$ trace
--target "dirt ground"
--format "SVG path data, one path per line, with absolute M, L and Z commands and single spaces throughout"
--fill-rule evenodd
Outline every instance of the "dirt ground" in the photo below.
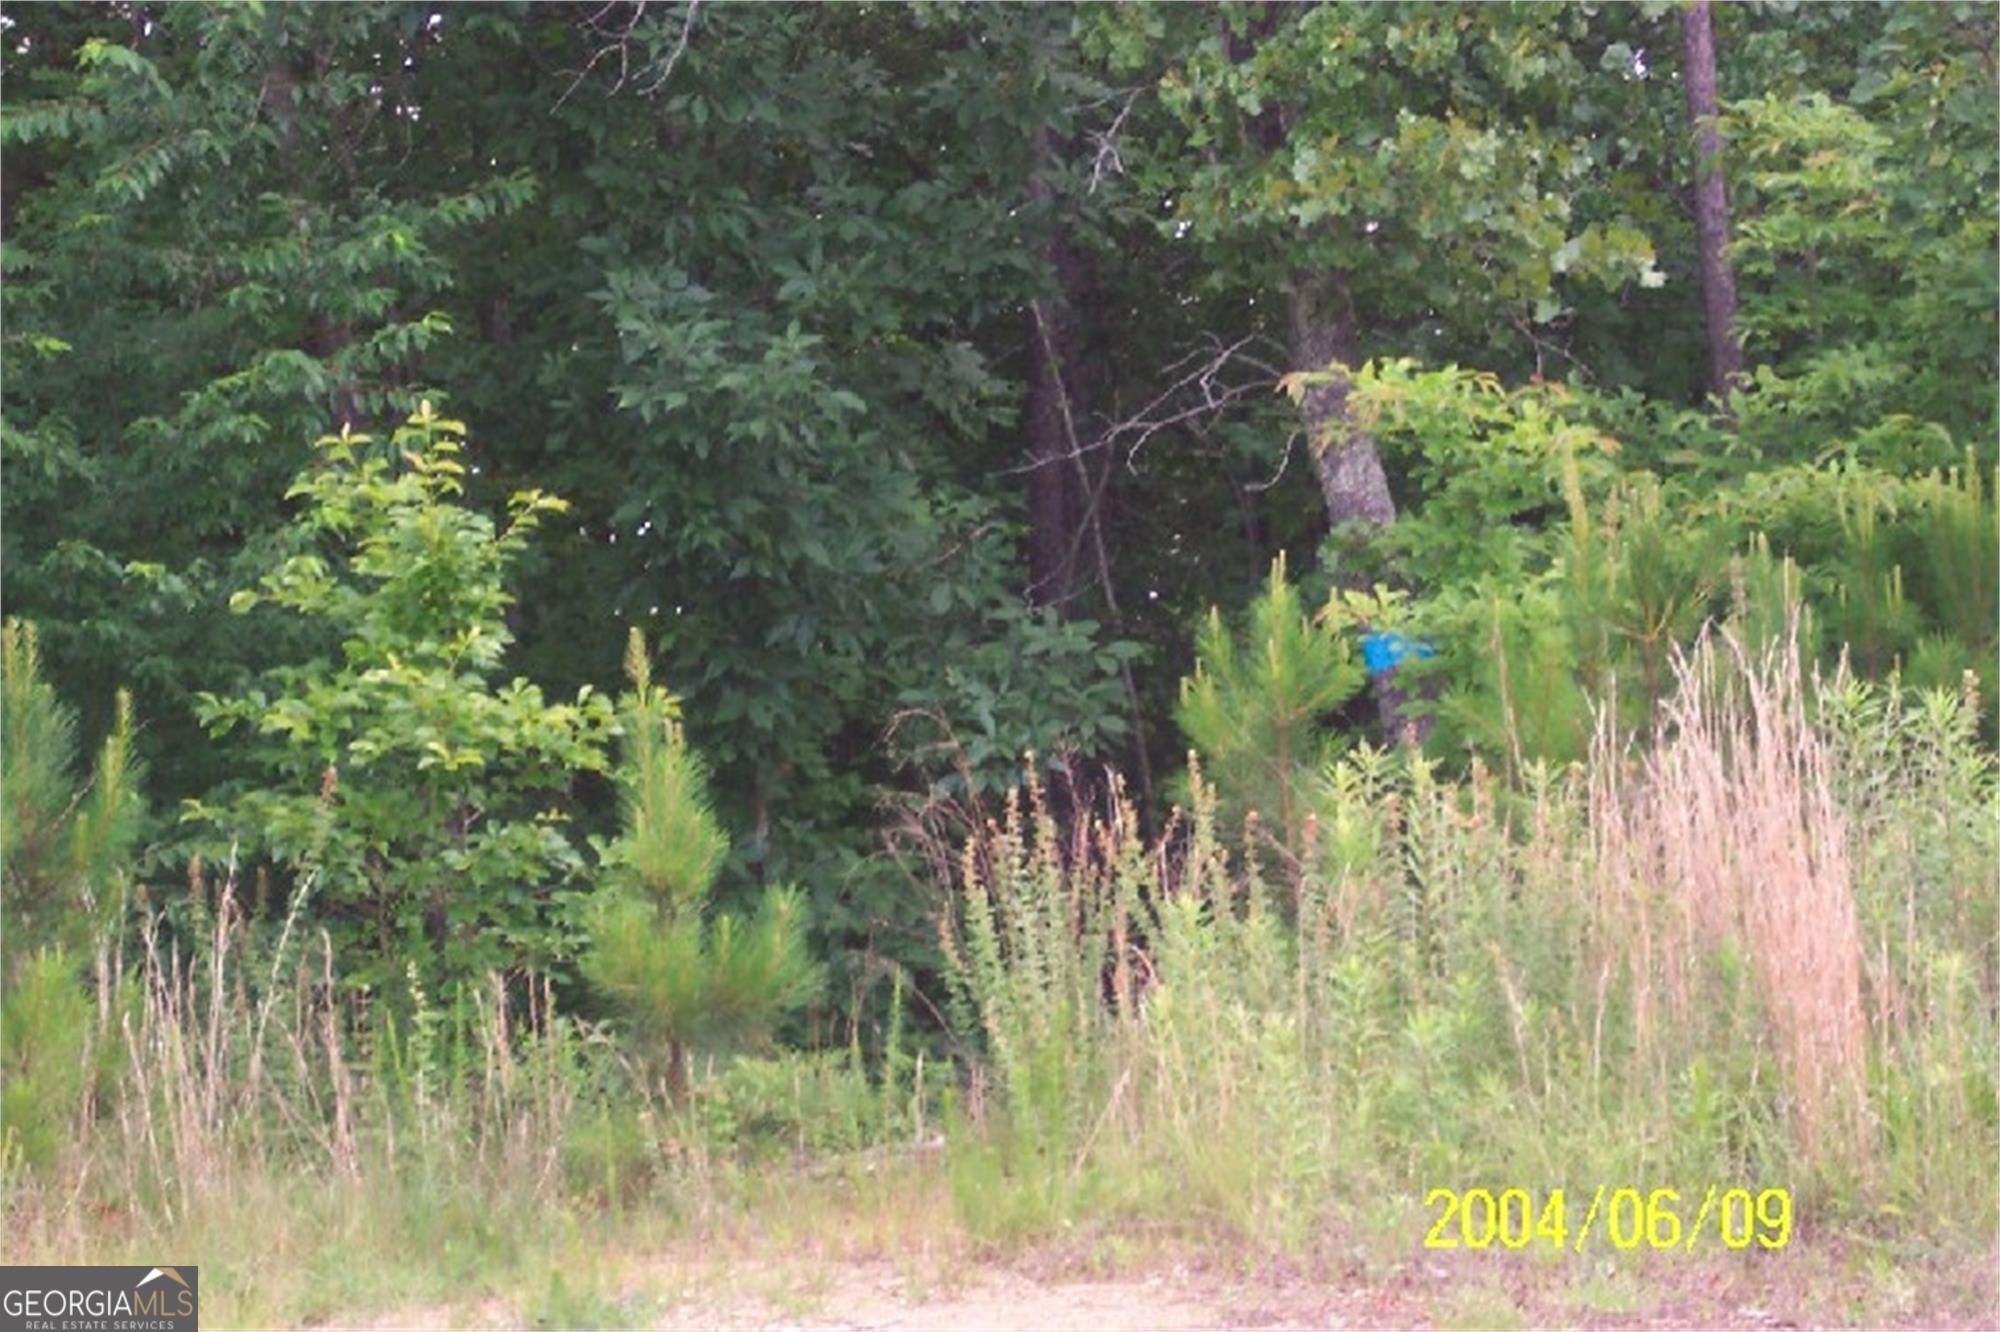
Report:
M 1729 1260 L 1631 1270 L 1605 1264 L 1586 1270 L 1549 1263 L 1487 1262 L 1448 1264 L 1415 1261 L 1385 1280 L 1351 1281 L 1279 1267 L 1243 1271 L 1197 1259 L 1145 1273 L 1098 1277 L 1064 1275 L 1062 1261 L 956 1265 L 948 1271 L 924 1271 L 883 1259 L 771 1263 L 674 1255 L 638 1263 L 587 1306 L 490 1300 L 464 1306 L 399 1308 L 347 1326 L 383 1331 L 503 1327 L 634 1326 L 685 1332 L 710 1329 L 798 1329 L 802 1332 L 860 1332 L 878 1329 L 1082 1329 L 1092 1332 L 1183 1332 L 1188 1329 L 1364 1329 L 1401 1327 L 1772 1328 L 1879 1326 L 1974 1329 L 2000 1325 L 1994 1280 L 1992 1261 L 1940 1271 L 1875 1273 L 1858 1286 L 1850 1266 L 1810 1260 L 1796 1267 Z

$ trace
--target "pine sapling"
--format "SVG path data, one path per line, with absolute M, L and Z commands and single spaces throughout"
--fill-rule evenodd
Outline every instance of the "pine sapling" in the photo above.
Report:
M 582 957 L 584 974 L 617 1008 L 639 1057 L 664 1075 L 674 1096 L 684 1092 L 690 1052 L 758 1044 L 768 1039 L 776 1023 L 811 999 L 820 975 L 807 953 L 803 899 L 790 887 L 771 888 L 750 917 L 709 913 L 709 903 L 729 842 L 709 803 L 704 766 L 685 740 L 677 697 L 652 682 L 642 634 L 633 630 L 625 664 L 632 688 L 623 709 L 623 832 L 602 850 L 608 880 L 594 909 L 590 942 Z

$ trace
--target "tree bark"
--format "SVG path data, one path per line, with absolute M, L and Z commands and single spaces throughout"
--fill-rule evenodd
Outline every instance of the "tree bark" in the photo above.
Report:
M 1027 441 L 1028 445 L 1029 601 L 1036 606 L 1053 606 L 1066 617 L 1077 588 L 1088 502 L 1083 483 L 1085 471 L 1075 454 L 1071 423 L 1082 414 L 1078 311 L 1088 285 L 1085 264 L 1070 239 L 1067 225 L 1053 216 L 1041 252 L 1056 276 L 1055 293 L 1030 305 L 1024 332 L 1028 363 Z M 1038 126 L 1033 135 L 1034 165 L 1027 185 L 1030 199 L 1046 207 L 1054 195 L 1047 176 L 1054 166 L 1055 144 L 1047 126 Z
M 1334 381 L 1307 389 L 1301 405 L 1303 424 L 1330 522 L 1335 526 L 1353 522 L 1379 528 L 1395 521 L 1395 510 L 1374 440 L 1370 435 L 1348 429 L 1349 372 L 1361 361 L 1357 322 L 1344 273 L 1305 276 L 1294 281 L 1291 298 L 1293 364 L 1296 370 L 1327 371 L 1336 361 L 1344 368 Z
M 1392 524 L 1397 514 L 1373 436 L 1352 428 L 1350 414 L 1351 370 L 1361 362 L 1359 329 L 1346 274 L 1335 272 L 1296 278 L 1291 292 L 1292 354 L 1295 369 L 1318 372 L 1340 367 L 1332 381 L 1307 389 L 1301 401 L 1302 421 L 1328 517 L 1336 531 L 1345 525 L 1358 525 L 1364 535 Z M 1429 724 L 1407 715 L 1408 694 L 1396 683 L 1394 670 L 1370 677 L 1384 738 L 1391 744 L 1422 742 Z
M 1715 55 L 1709 0 L 1695 0 L 1680 11 L 1684 79 L 1688 112 L 1695 142 L 1694 216 L 1697 237 L 1699 281 L 1703 298 L 1710 366 L 1709 388 L 1716 401 L 1724 404 L 1742 372 L 1743 352 L 1735 327 L 1736 293 L 1733 271 L 1728 258 L 1729 216 L 1719 134 Z

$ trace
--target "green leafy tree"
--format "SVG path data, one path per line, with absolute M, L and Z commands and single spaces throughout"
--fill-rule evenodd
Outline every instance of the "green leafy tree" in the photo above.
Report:
M 633 629 L 625 662 L 632 689 L 621 716 L 624 736 L 620 778 L 624 827 L 621 836 L 600 849 L 609 882 L 593 906 L 590 943 L 582 958 L 584 975 L 615 1004 L 640 1052 L 677 1092 L 685 1087 L 687 1056 L 694 1050 L 756 1043 L 768 1038 L 777 1022 L 812 998 L 820 976 L 806 949 L 804 900 L 789 888 L 769 888 L 752 917 L 708 913 L 709 901 L 729 843 L 707 800 L 705 772 L 681 729 L 679 700 L 652 682 L 642 633 Z
M 1435 7 L 1429 5 L 1228 6 L 1216 13 L 1135 8 L 1102 15 L 1097 35 L 1115 66 L 1154 63 L 1164 117 L 1147 154 L 1147 173 L 1173 207 L 1167 224 L 1215 256 L 1210 283 L 1248 286 L 1287 313 L 1282 336 L 1294 369 L 1318 373 L 1336 361 L 1350 371 L 1413 332 L 1554 320 L 1573 284 L 1660 283 L 1651 242 L 1605 194 L 1590 196 L 1604 166 L 1591 141 L 1602 111 L 1586 99 L 1585 59 L 1602 39 L 1588 14 L 1570 6 Z M 1347 419 L 1344 376 L 1309 385 L 1299 406 L 1330 522 L 1379 530 L 1398 510 L 1372 441 L 1364 432 L 1332 429 Z
M 1724 118 L 1742 187 L 1732 178 L 1747 344 L 1764 367 L 1750 390 L 1745 432 L 1776 460 L 1793 461 L 1836 451 L 1903 470 L 1953 464 L 1956 444 L 1976 444 L 1992 458 L 1996 330 L 2000 332 L 2000 255 L 1996 255 L 2000 178 L 1994 111 L 2000 24 L 1991 10 L 1959 3 L 1870 10 L 1831 6 L 1802 10 L 1781 28 L 1734 36 L 1722 73 L 1746 66 L 1726 101 Z M 1749 17 L 1730 5 L 1716 15 L 1740 25 Z
M 1741 142 L 1746 205 L 1735 250 L 1745 279 L 1745 326 L 1752 348 L 1768 359 L 1745 394 L 1743 432 L 1770 457 L 1790 459 L 1837 453 L 1901 470 L 1951 463 L 1958 440 L 1991 440 L 1992 402 L 1970 386 L 1994 374 L 1993 344 L 2000 321 L 2000 260 L 1995 259 L 1995 174 L 1949 151 L 1955 126 L 1940 106 L 1940 144 L 1917 151 L 1894 120 L 1869 116 L 1869 109 L 1818 92 L 1790 99 L 1774 94 L 1733 103 L 1729 120 Z M 1941 153 L 1953 169 L 1936 170 Z
M 453 327 L 451 237 L 476 237 L 535 192 L 526 174 L 467 154 L 448 172 L 413 163 L 426 85 L 446 56 L 441 32 L 418 5 L 373 3 L 338 6 L 31 7 L 14 13 L 0 56 L 9 95 L 0 137 L 8 161 L 4 224 L 4 492 L 0 492 L 0 574 L 9 611 L 36 619 L 53 671 L 74 685 L 88 726 L 104 730 L 114 686 L 129 686 L 149 724 L 139 739 L 164 797 L 198 794 L 223 778 L 230 753 L 200 742 L 192 696 L 309 648 L 226 615 L 224 590 L 251 582 L 283 554 L 283 489 L 327 430 L 401 420 L 424 395 L 421 358 Z
M 298 521 L 314 550 L 295 556 L 231 602 L 243 614 L 262 606 L 313 623 L 339 645 L 336 654 L 273 669 L 243 693 L 201 696 L 199 715 L 214 735 L 248 729 L 260 778 L 193 805 L 188 815 L 293 871 L 296 891 L 316 892 L 352 984 L 382 988 L 414 966 L 431 988 L 496 970 L 550 966 L 570 951 L 562 898 L 576 891 L 583 865 L 565 830 L 565 804 L 578 775 L 605 771 L 611 705 L 586 687 L 571 703 L 551 703 L 526 679 L 496 682 L 509 643 L 507 574 L 541 521 L 566 506 L 537 490 L 514 494 L 504 527 L 463 504 L 465 427 L 423 404 L 380 452 L 364 434 L 322 439 L 320 465 L 300 478 L 289 493 L 305 502 Z
M 835 967 L 861 993 L 879 955 L 934 969 L 922 905 L 875 852 L 883 790 L 939 781 L 903 711 L 939 715 L 991 782 L 1021 747 L 1126 759 L 1168 738 L 1191 619 L 1255 597 L 1274 553 L 1319 545 L 1331 522 L 1364 517 L 1374 540 L 1325 546 L 1329 574 L 1415 589 L 1444 655 L 1493 638 L 1492 595 L 1530 657 L 1572 660 L 1623 634 L 1551 580 L 1573 565 L 1608 587 L 1599 545 L 1572 557 L 1567 502 L 1481 406 L 1413 433 L 1351 413 L 1360 366 L 1398 359 L 1580 389 L 1567 415 L 1620 441 L 1613 476 L 1582 477 L 1598 532 L 1617 491 L 1657 485 L 1672 545 L 1696 564 L 1710 535 L 1736 544 L 1787 487 L 1814 516 L 1768 535 L 1798 561 L 1826 628 L 1941 679 L 1963 658 L 1931 616 L 1982 546 L 1919 561 L 1917 474 L 1973 462 L 1991 476 L 1994 283 L 1993 13 L 1972 4 L 1713 8 L 1748 379 L 1727 430 L 1698 409 L 1707 377 L 1687 184 L 1696 178 L 1675 6 L 1320 4 L 1053 6 L 449 6 L 374 0 L 341 6 L 19 6 L 0 52 L 7 97 L 0 334 L 0 600 L 40 623 L 51 675 L 72 687 L 89 734 L 110 729 L 114 683 L 133 688 L 157 789 L 175 799 L 269 767 L 240 744 L 200 744 L 192 696 L 269 690 L 268 667 L 341 654 L 325 616 L 229 616 L 220 589 L 249 586 L 300 549 L 282 491 L 331 425 L 386 431 L 426 397 L 483 426 L 464 458 L 467 505 L 497 513 L 509 492 L 542 487 L 576 506 L 512 564 L 514 669 L 561 696 L 610 679 L 627 628 L 644 625 L 679 689 L 731 846 L 714 892 L 724 907 L 774 881 L 800 884 Z M 1824 501 L 1847 484 L 1800 471 L 1836 461 L 1872 467 L 1906 503 L 1870 536 Z M 586 782 L 579 817 L 608 832 L 613 802 Z M 1546 679 L 1567 715 L 1591 664 Z M 1954 620 L 1977 621 L 1991 601 L 1977 582 Z M 1268 390 L 1301 369 L 1296 407 Z M 1021 613 L 1025 591 L 1070 622 Z
M 689 739 L 711 765 L 715 810 L 732 838 L 716 898 L 731 907 L 782 881 L 805 891 L 844 998 L 887 974 L 880 956 L 926 971 L 938 960 L 924 902 L 877 852 L 884 792 L 950 779 L 948 765 L 906 760 L 937 737 L 894 725 L 910 708 L 941 714 L 952 735 L 1008 756 L 981 767 L 995 776 L 1025 749 L 1112 757 L 1137 734 L 1114 688 L 1122 662 L 1104 652 L 1127 633 L 1097 598 L 1095 546 L 1082 547 L 1089 580 L 1068 604 L 1096 629 L 1071 631 L 1021 613 L 1027 304 L 1056 285 L 1039 253 L 1055 203 L 1029 199 L 1037 125 L 1075 135 L 1093 93 L 1076 81 L 1066 11 L 1025 8 L 653 6 L 619 8 L 596 29 L 547 9 L 514 28 L 521 59 L 575 71 L 620 39 L 637 75 L 621 81 L 608 58 L 554 110 L 500 129 L 468 84 L 439 85 L 428 114 L 503 162 L 591 161 L 547 178 L 548 209 L 502 220 L 490 251 L 521 256 L 477 296 L 505 295 L 517 312 L 510 346 L 456 341 L 432 360 L 505 403 L 494 463 L 576 499 L 577 513 L 524 584 L 521 633 L 538 679 L 596 680 L 630 624 L 643 627 L 686 704 Z M 1023 678 L 1028 661 L 1050 667 L 1032 702 L 993 703 L 992 687 Z M 1084 181 L 1054 167 L 1053 192 L 1081 197 Z M 1031 51 L 1053 47 L 1043 72 L 1025 76 Z M 521 96 L 553 103 L 550 77 Z M 1108 452 L 1084 460 L 1100 478 Z

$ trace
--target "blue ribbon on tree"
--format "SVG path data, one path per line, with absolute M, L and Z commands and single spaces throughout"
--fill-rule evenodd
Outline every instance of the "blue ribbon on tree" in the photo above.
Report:
M 1410 637 L 1395 631 L 1366 634 L 1361 640 L 1364 662 L 1370 675 L 1377 676 L 1392 673 L 1405 659 L 1413 657 L 1423 659 L 1435 656 L 1435 651 L 1427 641 Z

